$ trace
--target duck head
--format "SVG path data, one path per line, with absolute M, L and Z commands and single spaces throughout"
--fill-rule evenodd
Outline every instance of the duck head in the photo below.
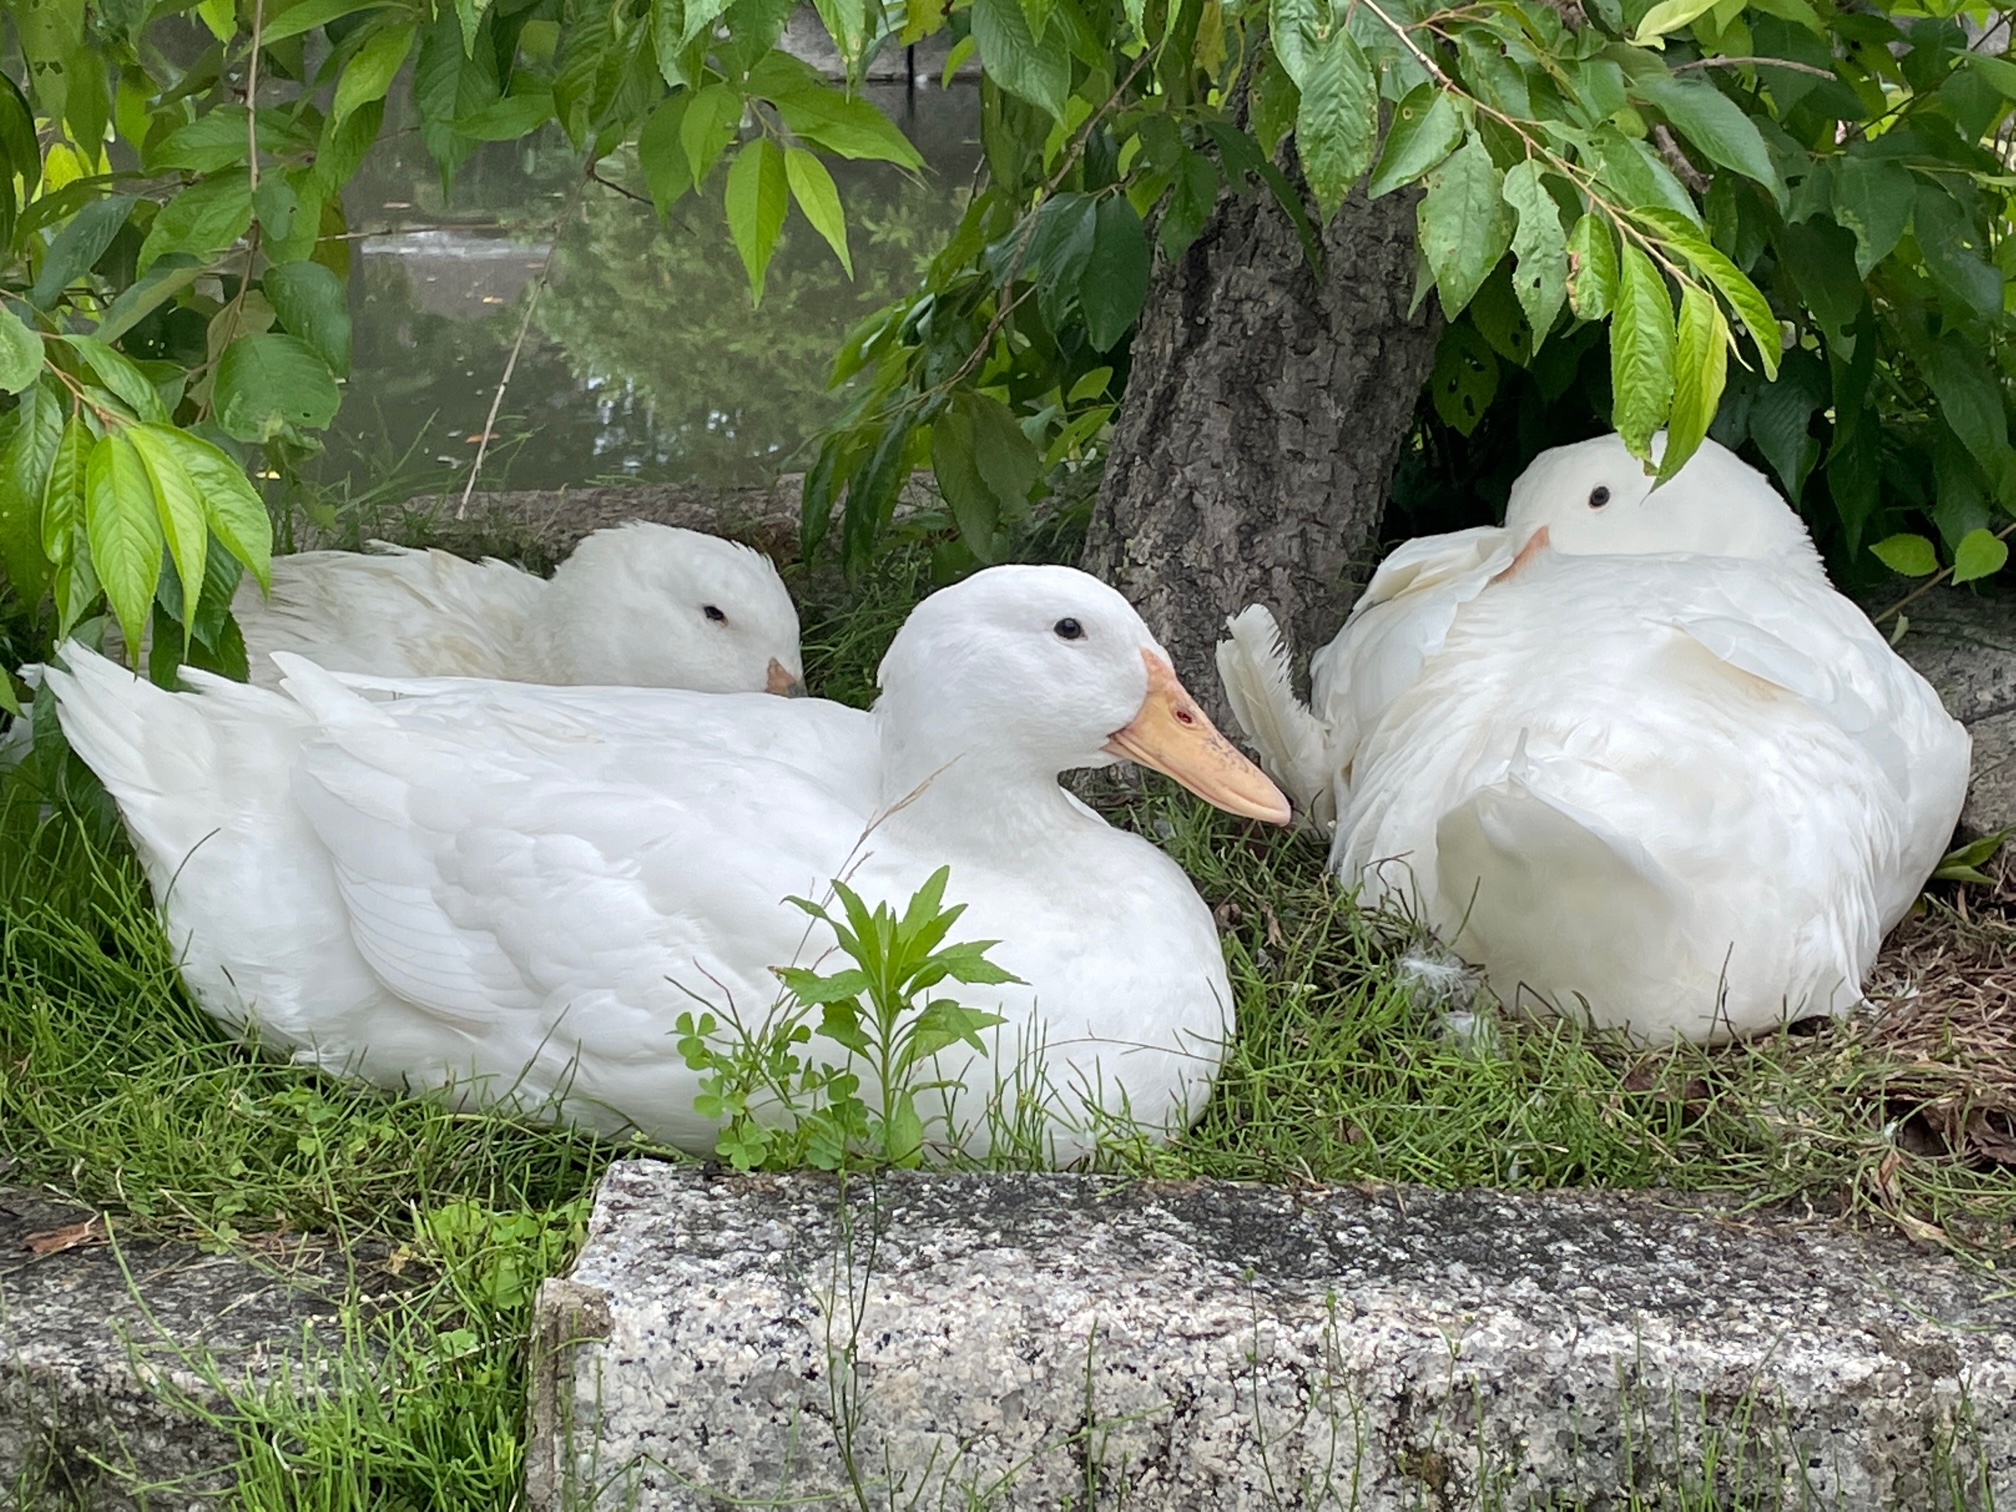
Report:
M 1544 528 L 1550 548 L 1568 555 L 1682 553 L 1766 559 L 1816 565 L 1818 560 L 1804 523 L 1762 475 L 1718 443 L 1707 439 L 1674 477 L 1661 487 L 1628 452 L 1621 437 L 1613 434 L 1542 452 L 1512 486 L 1505 523 L 1514 543 L 1523 546 Z M 1653 438 L 1652 457 L 1663 456 L 1665 432 Z
M 1226 812 L 1274 823 L 1287 823 L 1290 806 L 1277 787 L 1219 733 L 1183 687 L 1166 654 L 1122 595 L 1083 572 L 1057 566 L 1002 566 L 984 570 L 925 599 L 905 622 L 878 671 L 882 695 L 876 707 L 895 784 L 914 783 L 955 768 L 998 787 L 1035 779 L 1052 785 L 1060 772 L 1130 760 L 1155 768 Z
M 799 616 L 771 561 L 752 548 L 703 533 L 639 521 L 586 536 L 556 572 L 527 625 L 528 649 L 546 679 L 556 683 L 669 687 L 709 692 L 769 692 L 793 696 L 803 695 Z

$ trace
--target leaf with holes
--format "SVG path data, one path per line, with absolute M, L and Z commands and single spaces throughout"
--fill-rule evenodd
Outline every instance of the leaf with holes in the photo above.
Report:
M 1611 314 L 1611 362 L 1613 401 L 1613 424 L 1633 456 L 1643 458 L 1648 454 L 1650 438 L 1667 415 L 1673 396 L 1675 331 L 1673 311 L 1663 278 L 1642 250 L 1631 244 L 1622 249 L 1616 304 Z
M 212 399 L 218 421 L 233 439 L 261 443 L 286 433 L 322 429 L 330 423 L 340 406 L 340 393 L 327 365 L 305 341 L 291 335 L 265 333 L 241 337 L 225 347 L 216 370 Z
M 1511 214 L 1502 197 L 1502 177 L 1481 140 L 1473 135 L 1427 178 L 1428 188 L 1416 214 L 1420 244 L 1435 275 L 1437 292 L 1446 319 L 1454 319 L 1472 298 L 1510 244 L 1513 226 Z
M 1519 217 L 1511 245 L 1516 262 L 1513 280 L 1514 290 L 1531 329 L 1533 350 L 1539 349 L 1558 318 L 1567 293 L 1568 254 L 1559 209 L 1542 183 L 1539 161 L 1526 158 L 1505 175 L 1504 197 Z
M 1486 340 L 1467 321 L 1448 324 L 1439 343 L 1430 380 L 1431 398 L 1437 413 L 1444 422 L 1466 436 L 1472 433 L 1495 397 L 1499 380 L 1499 362 Z
M 1410 183 L 1437 166 L 1458 146 L 1463 136 L 1463 117 L 1450 94 L 1431 83 L 1418 86 L 1394 107 L 1385 143 L 1368 184 L 1368 197 L 1376 199 Z
M 724 200 L 729 230 L 747 273 L 754 304 L 760 305 L 766 271 L 783 224 L 788 202 L 788 183 L 783 151 L 767 137 L 748 142 L 738 151 L 728 171 Z
M 137 654 L 158 579 L 164 542 L 152 485 L 139 453 L 121 429 L 100 436 L 89 455 L 86 484 L 86 526 L 92 564 L 122 629 L 130 656 Z
M 1296 150 L 1319 209 L 1326 218 L 1335 210 L 1370 163 L 1378 136 L 1378 91 L 1372 68 L 1345 27 L 1335 26 L 1326 40 L 1313 44 L 1303 77 L 1299 79 L 1300 97 L 1296 125 Z
M 1578 318 L 1591 321 L 1602 319 L 1610 313 L 1615 298 L 1617 283 L 1617 243 L 1609 221 L 1603 216 L 1591 211 L 1581 216 L 1571 231 L 1567 247 L 1569 266 L 1567 292 L 1571 307 Z

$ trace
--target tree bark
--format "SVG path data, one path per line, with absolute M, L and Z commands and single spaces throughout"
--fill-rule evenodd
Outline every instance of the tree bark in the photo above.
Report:
M 1439 325 L 1431 299 L 1414 319 L 1407 316 L 1415 276 L 1415 195 L 1397 192 L 1371 203 L 1355 192 L 1325 229 L 1323 277 L 1312 275 L 1291 222 L 1270 194 L 1224 198 L 1205 231 L 1179 261 L 1161 267 L 1133 342 L 1131 372 L 1082 564 L 1126 594 L 1169 650 L 1187 686 L 1219 721 L 1225 709 L 1212 652 L 1227 616 L 1256 601 L 1269 605 L 1303 659 L 1335 633 L 1370 563 L 1391 474 L 1432 363 Z

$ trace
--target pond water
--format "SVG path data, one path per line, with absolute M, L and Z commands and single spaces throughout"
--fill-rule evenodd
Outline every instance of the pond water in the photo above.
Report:
M 755 309 L 721 212 L 718 170 L 703 201 L 688 194 L 663 225 L 651 207 L 591 182 L 553 244 L 579 160 L 552 128 L 531 142 L 487 144 L 458 169 L 448 194 L 414 131 L 389 117 L 379 145 L 345 196 L 352 230 L 389 231 L 352 242 L 353 368 L 341 414 L 313 474 L 325 483 L 415 493 L 461 486 L 541 266 L 552 251 L 552 277 L 539 298 L 484 464 L 481 487 L 544 488 L 617 480 L 688 480 L 719 485 L 755 483 L 805 464 L 806 443 L 842 402 L 826 385 L 833 353 L 858 319 L 907 292 L 958 220 L 979 159 L 977 88 L 870 84 L 863 91 L 898 122 L 928 160 L 918 176 L 882 164 L 831 162 L 848 214 L 853 280 L 794 208 L 787 221 L 760 306 Z M 642 189 L 633 159 L 605 162 L 604 176 Z

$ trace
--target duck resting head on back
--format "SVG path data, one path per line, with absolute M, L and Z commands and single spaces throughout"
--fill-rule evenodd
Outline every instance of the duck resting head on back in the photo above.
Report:
M 761 688 L 795 697 L 805 693 L 797 668 L 778 659 L 776 649 L 799 644 L 797 612 L 773 564 L 752 547 L 703 533 L 650 523 L 637 522 L 587 535 L 555 572 L 526 620 L 521 646 L 526 660 L 550 683 L 671 687 L 703 692 L 734 692 Z M 646 627 L 669 622 L 676 628 L 671 635 L 646 633 Z

